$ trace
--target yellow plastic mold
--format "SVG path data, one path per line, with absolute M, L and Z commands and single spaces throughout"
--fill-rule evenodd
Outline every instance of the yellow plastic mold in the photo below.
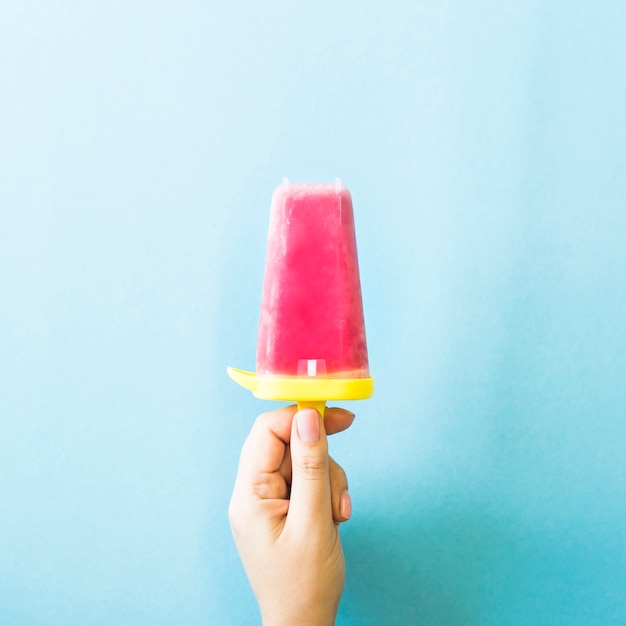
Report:
M 350 379 L 260 376 L 255 373 L 228 367 L 227 371 L 229 376 L 240 385 L 252 392 L 254 396 L 260 399 L 297 402 L 299 407 L 314 406 L 323 414 L 323 408 L 326 401 L 331 400 L 358 400 L 372 397 L 374 390 L 374 377 Z

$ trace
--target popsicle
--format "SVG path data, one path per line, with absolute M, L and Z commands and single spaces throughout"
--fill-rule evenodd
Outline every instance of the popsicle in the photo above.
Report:
M 275 190 L 272 198 L 265 275 L 262 294 L 255 374 L 229 368 L 230 376 L 261 398 L 297 401 L 300 406 L 314 406 L 322 412 L 326 400 L 357 399 L 369 397 L 373 392 L 373 382 L 369 370 L 351 194 L 338 178 L 334 183 L 306 183 L 294 184 L 285 179 Z

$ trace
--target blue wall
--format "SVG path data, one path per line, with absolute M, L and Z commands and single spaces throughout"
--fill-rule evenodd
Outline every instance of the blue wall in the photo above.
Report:
M 256 606 L 230 538 L 226 512 L 240 446 L 256 414 L 273 405 L 255 399 L 226 379 L 225 365 L 252 368 L 271 191 L 282 180 L 343 180 L 353 193 L 372 372 L 378 378 L 375 398 L 350 406 L 359 416 L 353 428 L 332 440 L 332 453 L 349 473 L 354 516 L 342 529 L 349 574 L 338 625 L 609 625 L 626 623 L 626 5 L 621 2 L 202 2 L 39 2 L 3 0 L 0 10 L 0 618 L 1 625 L 257 624 Z

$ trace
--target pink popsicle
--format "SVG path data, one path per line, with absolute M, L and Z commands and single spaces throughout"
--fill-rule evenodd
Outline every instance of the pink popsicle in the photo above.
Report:
M 369 372 L 351 194 L 338 180 L 333 184 L 295 184 L 285 182 L 275 190 L 272 200 L 266 264 L 257 347 L 257 376 L 293 376 L 341 378 L 368 378 Z

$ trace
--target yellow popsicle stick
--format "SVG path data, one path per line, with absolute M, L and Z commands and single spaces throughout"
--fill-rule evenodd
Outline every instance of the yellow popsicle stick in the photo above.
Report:
M 315 408 L 320 414 L 323 418 L 325 415 L 326 401 L 297 401 L 298 410 L 302 410 L 304 408 Z

